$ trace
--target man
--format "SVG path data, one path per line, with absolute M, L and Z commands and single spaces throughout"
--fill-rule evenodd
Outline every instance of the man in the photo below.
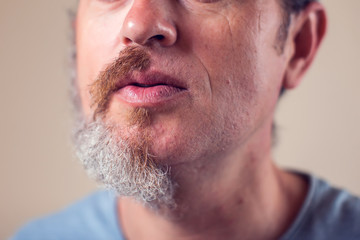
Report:
M 296 87 L 312 61 L 324 35 L 326 26 L 325 10 L 319 2 L 305 0 L 182 0 L 178 1 L 160 0 L 155 1 L 143 0 L 80 0 L 76 20 L 77 77 L 76 82 L 78 93 L 75 97 L 79 114 L 75 139 L 77 154 L 90 174 L 115 192 L 117 196 L 104 192 L 98 192 L 61 212 L 28 224 L 13 239 L 318 239 L 360 239 L 360 200 L 343 191 L 331 187 L 317 178 L 301 173 L 284 171 L 275 166 L 271 156 L 273 115 L 281 91 Z

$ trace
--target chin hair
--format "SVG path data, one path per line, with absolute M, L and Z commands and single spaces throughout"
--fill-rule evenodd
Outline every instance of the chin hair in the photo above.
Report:
M 113 124 L 104 122 L 100 120 L 87 121 L 78 119 L 73 136 L 76 154 L 79 159 L 90 176 L 106 187 L 114 191 L 120 196 L 131 197 L 143 204 L 153 209 L 157 209 L 165 207 L 173 209 L 176 205 L 174 199 L 174 184 L 170 177 L 170 168 L 156 163 L 148 152 L 148 146 L 142 142 L 138 144 L 132 139 L 128 139 L 121 136 L 121 128 Z

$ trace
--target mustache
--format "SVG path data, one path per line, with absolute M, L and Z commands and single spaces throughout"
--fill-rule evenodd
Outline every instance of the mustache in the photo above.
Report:
M 135 71 L 141 72 L 147 70 L 150 66 L 150 55 L 143 49 L 137 46 L 130 46 L 132 47 L 127 47 L 119 53 L 119 55 L 116 60 L 109 64 L 104 70 L 100 72 L 96 80 L 90 85 L 91 107 L 95 108 L 93 116 L 94 121 L 98 115 L 103 116 L 108 108 L 109 101 L 112 94 L 118 90 L 118 82 L 125 78 Z

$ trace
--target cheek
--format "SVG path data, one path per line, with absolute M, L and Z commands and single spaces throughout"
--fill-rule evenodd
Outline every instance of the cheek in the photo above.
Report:
M 198 41 L 193 44 L 193 51 L 201 61 L 208 73 L 212 94 L 213 104 L 216 105 L 217 111 L 222 111 L 226 114 L 233 113 L 234 109 L 243 112 L 251 106 L 258 89 L 258 78 L 257 74 L 259 67 L 257 43 L 258 40 L 256 35 L 249 32 L 247 28 L 236 26 L 238 27 L 232 29 L 227 20 L 222 18 L 217 24 L 221 23 L 221 27 L 215 28 L 213 24 L 204 24 L 207 28 L 203 28 L 198 36 L 201 41 Z M 243 21 L 241 24 L 246 25 Z
M 212 100 L 212 113 L 220 119 L 218 122 L 222 127 L 225 133 L 233 136 L 228 138 L 243 138 L 247 135 L 267 118 L 271 114 L 277 99 L 277 89 L 281 83 L 281 63 L 281 58 L 276 55 L 276 51 L 268 43 L 273 42 L 273 35 L 258 30 L 258 18 L 251 19 L 250 16 L 246 18 L 242 17 L 237 20 L 233 21 L 233 25 L 229 25 L 227 19 L 221 18 L 211 23 L 201 24 L 202 28 L 197 34 L 198 38 L 192 45 L 192 50 L 201 61 L 208 73 L 210 81 Z

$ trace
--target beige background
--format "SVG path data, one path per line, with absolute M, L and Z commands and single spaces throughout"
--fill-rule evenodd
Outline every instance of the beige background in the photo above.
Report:
M 70 34 L 68 30 L 67 10 L 72 4 L 72 0 L 22 0 L 12 1 L 0 0 L 0 72 L 1 76 L 0 103 L 1 114 L 0 123 L 0 239 L 5 239 L 17 228 L 33 217 L 47 214 L 68 204 L 93 190 L 96 184 L 88 180 L 80 165 L 72 155 L 69 138 L 70 126 L 70 108 L 67 98 L 68 75 L 67 64 Z M 279 164 L 287 167 L 307 170 L 327 179 L 337 186 L 345 187 L 354 193 L 360 194 L 360 145 L 359 141 L 360 133 L 360 72 L 360 39 L 359 0 L 324 0 L 330 20 L 327 38 L 314 65 L 301 86 L 295 91 L 288 93 L 279 105 L 277 120 L 279 124 L 280 141 L 274 155 Z

